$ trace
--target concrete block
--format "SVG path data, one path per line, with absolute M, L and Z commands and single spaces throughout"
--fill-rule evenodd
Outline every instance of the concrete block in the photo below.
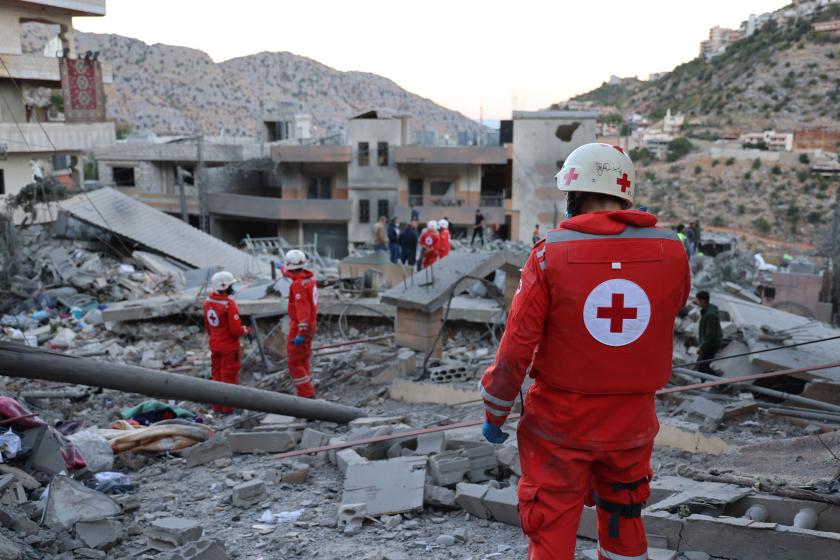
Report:
M 681 421 L 672 418 L 662 419 L 660 421 L 660 429 L 655 439 L 655 444 L 693 452 L 715 455 L 719 455 L 734 446 L 719 437 L 701 433 L 699 424 Z
M 292 464 L 290 470 L 289 470 L 283 474 L 281 480 L 284 482 L 292 484 L 302 484 L 307 480 L 311 466 L 305 463 L 297 462 Z
M 339 529 L 343 528 L 344 535 L 354 535 L 361 531 L 365 519 L 369 514 L 367 508 L 367 504 L 363 503 L 355 503 L 353 504 L 343 504 L 339 506 L 337 524 Z
M 515 474 L 521 477 L 521 469 L 518 448 L 512 445 L 503 445 L 495 450 L 497 462 L 507 468 Z
M 123 536 L 123 529 L 122 524 L 115 520 L 109 519 L 87 522 L 78 522 L 75 527 L 78 538 L 88 547 L 95 549 L 107 549 L 115 545 Z
M 203 535 L 203 527 L 196 521 L 191 519 L 167 517 L 152 521 L 149 527 L 146 531 L 149 546 L 157 550 L 166 551 L 176 548 L 190 542 L 198 540 Z
M 462 481 L 471 468 L 470 461 L 461 450 L 456 451 L 451 451 L 435 455 L 429 458 L 430 472 L 435 484 L 441 486 L 449 486 Z
M 423 505 L 427 461 L 425 457 L 403 457 L 384 461 L 376 461 L 365 464 L 349 465 L 346 471 L 342 504 L 366 503 L 368 514 L 374 516 L 398 513 L 420 509 Z
M 337 450 L 331 450 L 326 453 L 328 461 L 336 466 L 337 463 Z M 346 443 L 346 438 L 342 437 L 331 437 L 327 445 L 333 445 Z
M 43 524 L 53 529 L 69 529 L 80 521 L 97 521 L 112 516 L 118 515 L 121 511 L 119 504 L 108 496 L 100 492 L 86 487 L 80 483 L 65 476 L 55 476 L 49 486 L 49 492 L 43 518 Z
M 482 399 L 479 391 L 474 389 L 475 383 L 468 383 L 464 387 L 455 385 L 434 383 L 427 381 L 415 381 L 398 377 L 389 387 L 389 396 L 393 399 L 412 403 L 455 404 Z
M 324 446 L 328 444 L 332 436 L 332 435 L 312 429 L 306 428 L 303 432 L 299 447 L 302 449 L 309 449 Z
M 457 505 L 455 501 L 455 491 L 444 487 L 431 484 L 427 481 L 424 492 L 424 504 L 428 506 L 447 509 L 456 509 Z
M 365 458 L 359 455 L 354 449 L 348 448 L 336 452 L 336 463 L 339 470 L 342 474 L 346 474 L 347 469 L 350 465 L 361 464 L 367 464 L 369 461 Z
M 512 525 L 520 526 L 517 506 L 518 504 L 517 491 L 516 487 L 510 486 L 501 489 L 489 488 L 483 498 L 483 503 L 495 520 Z
M 231 446 L 226 437 L 220 436 L 216 436 L 206 441 L 201 442 L 191 447 L 185 449 L 182 453 L 188 467 L 192 467 L 212 462 L 218 459 L 226 457 L 231 457 L 233 452 Z
M 488 443 L 465 449 L 464 452 L 469 461 L 470 469 L 468 476 L 471 482 L 482 482 L 490 479 L 489 473 L 496 470 L 498 466 L 494 445 Z
M 0 558 L 11 560 L 20 560 L 24 558 L 22 549 L 10 539 L 0 533 Z
M 233 453 L 243 454 L 250 453 L 277 453 L 287 451 L 295 448 L 295 440 L 291 433 L 282 431 L 278 432 L 233 432 L 228 435 L 228 440 Z
M 234 506 L 241 507 L 248 507 L 258 503 L 266 498 L 267 494 L 265 482 L 259 479 L 253 479 L 234 486 L 232 490 L 232 502 Z
M 685 403 L 684 407 L 689 417 L 694 417 L 699 419 L 707 429 L 714 430 L 723 418 L 725 413 L 725 407 L 707 398 L 698 396 Z
M 486 485 L 483 485 L 461 482 L 456 485 L 455 503 L 468 513 L 478 518 L 487 519 L 491 518 L 491 513 L 482 500 L 490 488 Z
M 443 453 L 446 446 L 445 432 L 434 432 L 417 436 L 417 444 L 415 454 L 420 455 L 430 455 Z
M 214 540 L 203 539 L 198 541 L 186 544 L 171 551 L 169 558 L 166 560 L 229 560 L 229 557 L 225 550 L 225 546 Z

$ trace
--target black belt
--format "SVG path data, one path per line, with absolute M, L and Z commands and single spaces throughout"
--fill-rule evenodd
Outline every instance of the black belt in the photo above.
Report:
M 644 503 L 619 504 L 602 499 L 597 493 L 593 492 L 595 504 L 600 508 L 609 513 L 609 533 L 610 538 L 619 538 L 619 522 L 621 517 L 628 518 L 640 518 Z M 641 484 L 649 482 L 649 478 L 646 477 L 637 481 L 628 483 L 616 483 L 612 485 L 612 489 L 616 492 L 624 490 L 636 490 Z

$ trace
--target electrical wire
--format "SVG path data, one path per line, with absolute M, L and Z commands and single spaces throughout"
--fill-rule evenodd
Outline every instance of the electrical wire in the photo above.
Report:
M 806 345 L 830 341 L 840 339 L 840 335 L 802 342 L 789 345 L 785 345 L 768 348 L 718 357 L 688 363 L 676 364 L 672 366 L 673 368 L 680 367 L 686 367 L 714 362 L 729 359 L 763 353 L 778 350 L 794 348 Z

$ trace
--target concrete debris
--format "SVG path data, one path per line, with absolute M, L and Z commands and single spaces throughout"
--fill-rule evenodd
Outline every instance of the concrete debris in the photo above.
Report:
M 284 432 L 233 432 L 228 435 L 228 443 L 233 453 L 277 453 L 290 450 L 296 448 L 296 442 L 291 433 L 283 431 Z
M 87 488 L 80 483 L 65 476 L 54 476 L 48 488 L 47 502 L 44 509 L 42 522 L 47 526 L 56 529 L 70 529 L 79 521 L 88 522 L 99 521 L 121 513 L 121 509 L 118 503 L 108 496 L 97 491 Z
M 95 549 L 107 549 L 113 547 L 123 536 L 123 526 L 119 521 L 111 519 L 105 519 L 97 521 L 81 521 L 75 524 L 75 528 L 77 536 L 87 547 Z
M 199 540 L 203 533 L 203 527 L 196 521 L 191 519 L 168 517 L 152 521 L 146 532 L 148 539 L 148 543 L 151 548 L 162 551 L 170 551 L 187 543 Z
M 423 508 L 427 458 L 423 457 L 402 457 L 383 461 L 375 461 L 365 464 L 349 465 L 346 471 L 342 504 L 366 503 L 368 514 L 374 516 L 414 511 Z
M 232 502 L 235 507 L 249 507 L 259 503 L 267 497 L 266 483 L 259 479 L 253 479 L 234 486 L 232 490 Z
M 167 560 L 229 560 L 229 557 L 225 550 L 224 545 L 217 541 L 203 539 L 195 542 L 191 542 L 172 550 Z
M 193 467 L 209 463 L 224 458 L 231 457 L 233 453 L 231 445 L 227 437 L 221 436 L 216 436 L 208 440 L 187 448 L 182 451 L 182 456 L 186 461 L 187 467 Z

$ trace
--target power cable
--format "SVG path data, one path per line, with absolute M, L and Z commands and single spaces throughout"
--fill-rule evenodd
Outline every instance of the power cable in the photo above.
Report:
M 688 363 L 676 364 L 672 366 L 673 368 L 680 367 L 686 367 L 714 362 L 729 359 L 773 351 L 778 350 L 794 348 L 806 345 L 830 341 L 840 339 L 840 335 L 830 337 L 802 342 L 789 345 L 785 345 L 768 348 L 718 357 Z

